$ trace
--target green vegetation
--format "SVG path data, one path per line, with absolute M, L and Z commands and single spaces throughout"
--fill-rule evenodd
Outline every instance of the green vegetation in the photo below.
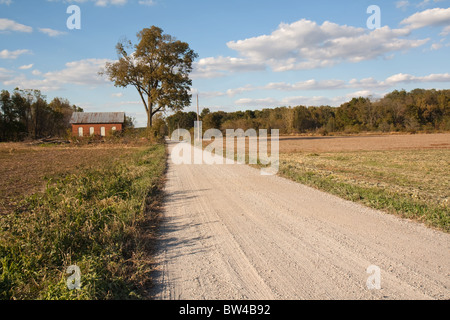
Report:
M 82 170 L 48 181 L 45 192 L 35 194 L 26 198 L 16 210 L 0 217 L 0 299 L 132 299 L 145 298 L 150 269 L 149 247 L 155 231 L 155 222 L 158 218 L 156 207 L 159 203 L 165 166 L 165 145 L 160 144 L 125 155 L 116 161 L 104 162 L 92 168 Z M 81 268 L 81 282 L 82 286 L 80 290 L 69 290 L 66 285 L 66 269 L 73 264 Z
M 359 202 L 373 208 L 387 211 L 408 218 L 424 222 L 428 225 L 450 232 L 450 174 L 448 170 L 450 163 L 450 149 L 436 150 L 357 151 L 351 152 L 280 154 L 280 175 L 349 200 Z
M 2 90 L 0 97 L 0 141 L 19 141 L 29 137 L 33 139 L 50 136 L 63 136 L 70 127 L 69 121 L 73 112 L 84 110 L 72 104 L 66 99 L 56 97 L 48 104 L 46 98 L 39 90 L 25 90 L 15 89 L 11 95 L 7 90 Z
M 450 130 L 450 90 L 433 90 L 416 89 L 409 92 L 396 90 L 377 101 L 373 101 L 368 98 L 354 98 L 338 107 L 323 106 L 317 107 L 298 106 L 294 107 L 281 107 L 269 109 L 228 112 L 219 111 L 213 112 L 206 108 L 202 110 L 201 117 L 203 124 L 203 130 L 214 128 L 223 130 L 230 129 L 279 129 L 281 134 L 314 133 L 326 135 L 336 132 L 342 132 L 350 134 L 369 131 L 384 132 L 392 132 L 397 131 L 415 133 L 421 131 L 430 132 Z M 193 112 L 186 113 L 181 111 L 167 118 L 167 124 L 170 133 L 178 127 L 190 130 L 197 115 Z

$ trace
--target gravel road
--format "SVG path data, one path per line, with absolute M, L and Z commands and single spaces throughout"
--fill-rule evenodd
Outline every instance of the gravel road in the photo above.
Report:
M 347 201 L 277 176 L 262 176 L 258 170 L 245 165 L 175 165 L 169 160 L 166 189 L 167 195 L 157 257 L 156 283 L 153 294 L 156 299 L 262 300 L 335 299 L 450 299 L 450 235 L 424 226 L 418 223 L 406 220 Z M 169 143 L 169 152 L 173 151 L 174 143 Z

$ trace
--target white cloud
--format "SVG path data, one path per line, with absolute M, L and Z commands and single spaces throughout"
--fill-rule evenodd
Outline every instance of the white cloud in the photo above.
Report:
M 443 44 L 441 43 L 434 43 L 432 44 L 430 49 L 433 50 L 438 50 L 442 48 L 443 46 Z
M 13 71 L 3 68 L 0 67 L 0 82 L 6 81 L 11 79 L 12 77 Z
M 430 4 L 430 0 L 424 0 L 418 4 L 417 3 L 417 7 L 421 8 L 429 5 Z
M 125 5 L 127 2 L 127 0 L 95 0 L 95 4 L 96 6 L 100 6 L 104 7 L 110 5 Z
M 301 50 L 308 47 L 315 47 L 319 44 L 327 44 L 328 40 L 350 37 L 354 37 L 364 33 L 364 29 L 338 25 L 327 21 L 320 26 L 315 22 L 303 19 L 302 20 L 289 24 L 282 23 L 272 34 L 236 41 L 231 41 L 227 43 L 228 47 L 239 52 L 243 56 L 258 61 L 265 61 L 270 59 L 283 60 L 301 55 Z
M 313 79 L 309 80 L 298 82 L 294 84 L 290 84 L 282 82 L 276 83 L 270 83 L 260 89 L 267 90 L 275 90 L 290 91 L 313 90 L 326 90 L 339 89 L 345 87 L 345 81 L 341 80 L 329 80 L 319 81 Z
M 236 95 L 241 94 L 245 92 L 252 91 L 255 89 L 252 85 L 248 85 L 238 88 L 232 89 L 228 89 L 226 92 L 226 94 L 231 97 L 232 97 Z
M 340 97 L 330 98 L 322 96 L 315 96 L 311 97 L 305 96 L 292 96 L 290 97 L 286 97 L 282 99 L 277 99 L 269 97 L 268 98 L 258 99 L 245 98 L 236 100 L 235 105 L 250 107 L 256 107 L 260 108 L 267 107 L 290 106 L 296 106 L 300 105 L 311 106 L 316 106 L 327 105 L 336 106 L 346 101 L 346 97 Z
M 1 18 L 0 19 L 0 31 L 14 31 L 21 32 L 30 33 L 34 30 L 33 29 L 32 27 L 21 24 L 9 19 Z
M 429 26 L 444 26 L 450 24 L 450 8 L 433 8 L 435 9 L 430 9 L 420 12 L 414 14 L 400 22 L 400 24 L 404 25 L 408 28 L 413 29 L 417 29 Z
M 450 73 L 438 74 L 431 74 L 424 76 L 416 76 L 409 74 L 399 73 L 389 77 L 382 81 L 378 81 L 372 78 L 368 78 L 360 80 L 353 79 L 349 82 L 347 87 L 352 88 L 362 88 L 363 90 L 372 89 L 384 89 L 393 88 L 400 84 L 420 83 L 441 82 L 450 82 Z
M 432 1 L 430 0 L 423 0 L 423 1 L 417 4 L 416 7 L 421 8 L 423 8 L 432 4 Z M 437 3 L 442 2 L 447 0 L 433 0 L 434 3 Z
M 432 4 L 432 1 L 430 0 L 423 0 L 423 1 L 417 4 L 416 7 L 421 8 L 423 8 Z M 435 3 L 441 2 L 446 0 L 433 0 L 434 4 Z
M 388 85 L 394 85 L 400 83 L 413 83 L 434 82 L 450 82 L 450 73 L 440 74 L 432 74 L 425 76 L 419 76 L 419 77 L 408 74 L 399 73 L 399 74 L 394 75 L 386 79 L 385 82 Z
M 365 97 L 369 96 L 378 97 L 382 96 L 374 90 L 385 90 L 392 89 L 401 84 L 408 84 L 415 83 L 419 84 L 430 83 L 450 83 L 450 73 L 436 74 L 431 74 L 424 76 L 416 76 L 402 73 L 398 73 L 380 81 L 373 78 L 356 79 L 352 79 L 348 81 L 338 80 L 324 80 L 318 81 L 313 79 L 299 82 L 292 84 L 282 82 L 276 83 L 271 83 L 261 86 L 256 86 L 248 85 L 228 90 L 224 92 L 215 91 L 213 92 L 202 92 L 201 96 L 206 98 L 226 96 L 227 95 L 232 97 L 239 94 L 257 90 L 292 91 L 313 91 L 317 90 L 326 91 L 348 89 L 359 89 L 358 91 L 350 93 L 344 96 L 331 99 L 319 96 L 313 97 L 298 96 L 290 97 L 279 100 L 268 98 L 261 99 L 245 98 L 241 98 L 235 101 L 237 105 L 260 106 L 293 105 L 302 101 L 311 105 L 316 105 L 336 103 L 342 100 L 343 101 L 349 97 L 361 96 Z
M 65 32 L 56 30 L 48 28 L 39 28 L 39 31 L 42 33 L 46 34 L 51 37 L 56 37 L 67 33 Z
M 4 4 L 9 5 L 12 3 L 12 0 L 0 0 L 0 4 Z
M 348 94 L 345 95 L 346 99 L 351 99 L 355 97 L 366 97 L 373 96 L 373 92 L 370 90 L 359 90 L 361 91 L 352 92 Z
M 127 4 L 128 0 L 64 0 L 64 2 L 72 3 L 72 2 L 76 3 L 95 2 L 93 3 L 97 6 L 104 7 L 111 5 L 123 5 Z M 46 0 L 49 2 L 59 2 L 63 0 L 61 0 Z
M 396 4 L 396 8 L 402 9 L 406 9 L 410 5 L 409 1 L 405 0 L 401 1 L 398 1 L 394 4 Z
M 123 96 L 123 93 L 114 93 L 110 96 L 119 98 Z
M 232 72 L 251 71 L 259 71 L 269 68 L 276 72 L 312 69 L 330 67 L 343 62 L 357 63 L 361 61 L 392 57 L 394 52 L 400 52 L 419 47 L 427 43 L 431 39 L 407 39 L 411 31 L 407 29 L 392 29 L 387 26 L 371 31 L 366 29 L 332 23 L 327 21 L 320 25 L 313 21 L 303 19 L 290 24 L 281 23 L 270 35 L 263 35 L 242 40 L 228 42 L 227 46 L 238 53 L 240 57 L 211 57 L 201 59 L 195 66 L 195 78 L 209 78 L 227 75 Z
M 289 91 L 303 91 L 320 90 L 327 92 L 334 90 L 342 90 L 346 89 L 351 92 L 342 95 L 329 97 L 321 95 L 310 96 L 300 95 L 287 96 L 283 98 L 276 98 L 272 97 L 258 98 L 243 97 L 234 101 L 235 105 L 246 107 L 254 107 L 259 108 L 283 106 L 294 106 L 298 105 L 313 106 L 327 105 L 334 106 L 338 106 L 352 98 L 357 97 L 370 97 L 376 99 L 383 97 L 389 91 L 399 87 L 400 85 L 411 84 L 440 83 L 450 83 L 450 73 L 432 74 L 422 76 L 418 76 L 402 73 L 397 73 L 383 80 L 377 80 L 373 78 L 356 79 L 352 79 L 348 81 L 338 80 L 324 80 L 318 81 L 313 79 L 299 82 L 292 84 L 282 82 L 278 83 L 271 83 L 261 86 L 256 86 L 248 85 L 238 88 L 232 89 L 222 92 L 204 92 L 200 94 L 204 98 L 223 96 L 233 93 L 241 94 L 256 90 L 261 90 Z
M 346 98 L 341 97 L 327 98 L 329 97 L 319 96 L 308 97 L 302 96 L 295 96 L 291 97 L 284 98 L 280 101 L 280 105 L 285 106 L 294 106 L 298 105 L 313 106 L 318 106 L 325 105 L 336 106 L 341 104 L 346 101 Z
M 449 34 L 450 34 L 450 26 L 448 26 L 444 28 L 440 34 L 441 36 L 445 36 Z
M 35 89 L 43 91 L 52 91 L 61 89 L 61 84 L 53 82 L 46 79 L 28 79 L 23 73 L 13 78 L 8 79 L 7 81 L 3 81 L 3 84 L 9 86 L 17 87 L 25 89 Z
M 250 98 L 243 98 L 235 101 L 236 106 L 237 105 L 253 106 L 268 107 L 274 107 L 280 105 L 279 101 L 273 98 L 252 99 Z
M 20 55 L 27 54 L 31 53 L 31 51 L 26 49 L 17 50 L 13 51 L 10 51 L 6 49 L 5 49 L 1 51 L 0 52 L 0 59 L 17 59 Z
M 138 3 L 142 5 L 151 6 L 152 6 L 156 5 L 156 1 L 152 0 L 140 0 Z
M 121 100 L 120 105 L 141 105 L 142 103 L 142 101 L 122 101 Z
M 51 81 L 81 85 L 97 85 L 105 83 L 107 80 L 98 75 L 99 70 L 105 66 L 106 62 L 111 62 L 111 60 L 105 59 L 87 59 L 71 62 L 66 63 L 66 68 L 62 70 L 51 72 L 45 73 L 45 78 Z
M 41 76 L 41 79 L 28 79 L 23 73 L 14 77 L 10 77 L 8 80 L 3 82 L 6 85 L 27 88 L 39 89 L 43 91 L 53 91 L 62 89 L 65 84 L 74 85 L 84 85 L 92 87 L 109 83 L 106 79 L 99 76 L 98 72 L 106 63 L 111 61 L 107 59 L 87 59 L 66 63 L 66 68 L 42 74 L 39 70 L 35 70 L 31 73 L 36 76 Z
M 33 66 L 33 64 L 28 64 L 30 65 L 23 65 L 19 67 L 20 70 L 24 70 L 31 69 Z
M 194 70 L 192 74 L 192 79 L 205 78 L 210 78 L 223 76 L 230 72 L 239 72 L 258 71 L 265 70 L 266 66 L 262 63 L 250 61 L 246 59 L 240 58 L 224 57 L 220 56 L 218 57 L 213 57 L 203 58 L 198 61 L 194 63 Z

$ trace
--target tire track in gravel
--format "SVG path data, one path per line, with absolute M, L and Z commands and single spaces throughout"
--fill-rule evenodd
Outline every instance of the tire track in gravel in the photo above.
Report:
M 259 170 L 243 165 L 175 165 L 169 160 L 166 190 L 167 194 L 156 268 L 154 295 L 155 299 L 253 299 L 450 299 L 450 235 L 424 226 L 353 203 L 276 176 L 261 176 Z M 381 290 L 370 290 L 366 287 L 367 269 L 372 264 L 381 269 Z M 169 152 L 175 144 L 169 142 Z

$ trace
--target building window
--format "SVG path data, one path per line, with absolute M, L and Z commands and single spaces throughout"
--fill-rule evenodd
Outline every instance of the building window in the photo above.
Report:
M 78 135 L 79 137 L 83 137 L 83 127 L 79 127 L 78 130 Z
M 101 127 L 101 136 L 104 136 L 102 137 L 106 136 L 106 132 L 105 127 Z
M 91 136 L 94 135 L 94 127 L 90 127 L 90 134 Z
M 115 126 L 113 126 L 111 130 L 114 132 L 117 130 Z

